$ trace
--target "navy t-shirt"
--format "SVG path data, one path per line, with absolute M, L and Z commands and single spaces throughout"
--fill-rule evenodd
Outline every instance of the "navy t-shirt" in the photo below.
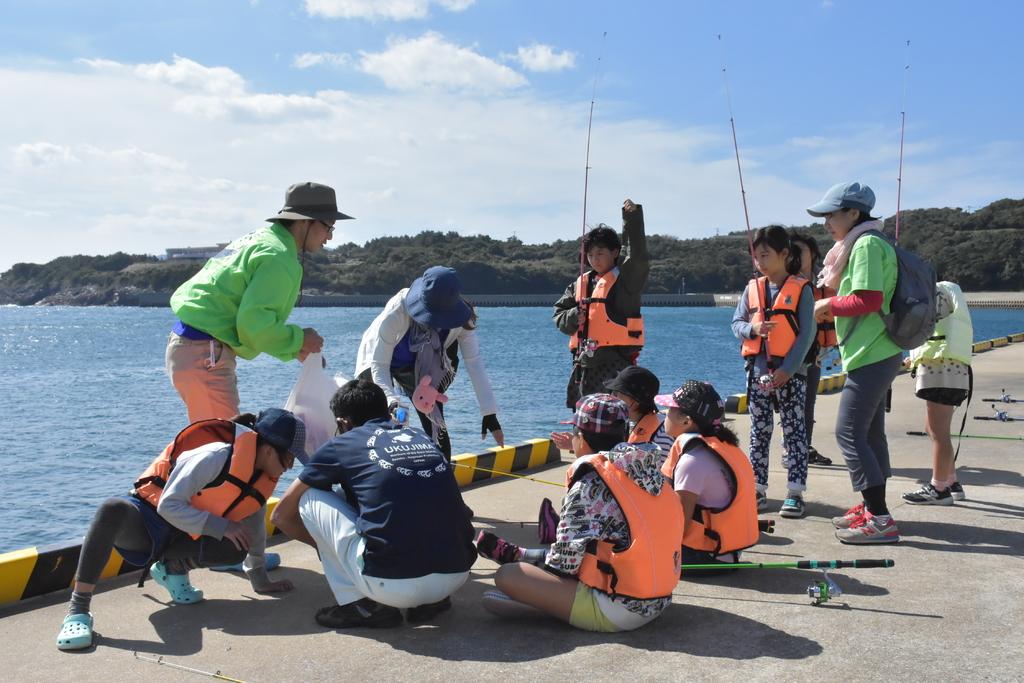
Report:
M 434 573 L 457 573 L 469 570 L 476 558 L 470 510 L 463 501 L 451 468 L 435 445 L 423 431 L 381 419 L 374 420 L 330 440 L 317 451 L 299 475 L 299 479 L 311 487 L 327 491 L 338 484 L 357 513 L 356 529 L 365 540 L 363 574 L 383 578 L 413 578 Z

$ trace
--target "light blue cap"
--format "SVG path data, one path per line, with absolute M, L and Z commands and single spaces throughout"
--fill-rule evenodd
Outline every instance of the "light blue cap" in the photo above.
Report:
M 869 215 L 875 204 L 875 195 L 871 188 L 858 182 L 839 183 L 830 188 L 819 202 L 806 210 L 809 214 L 816 217 L 821 217 L 844 208 L 857 209 Z

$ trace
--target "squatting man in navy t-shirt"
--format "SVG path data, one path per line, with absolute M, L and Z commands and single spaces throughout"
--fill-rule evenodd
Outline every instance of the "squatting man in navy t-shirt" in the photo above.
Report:
M 473 544 L 472 513 L 463 501 L 450 465 L 424 432 L 392 421 L 384 392 L 369 380 L 353 380 L 340 387 L 330 403 L 340 433 L 319 449 L 285 493 L 273 514 L 273 522 L 287 535 L 317 548 L 326 579 L 338 603 L 317 611 L 316 622 L 330 628 L 398 626 L 402 620 L 401 607 L 410 623 L 422 623 L 451 607 L 449 596 L 466 581 L 477 554 Z

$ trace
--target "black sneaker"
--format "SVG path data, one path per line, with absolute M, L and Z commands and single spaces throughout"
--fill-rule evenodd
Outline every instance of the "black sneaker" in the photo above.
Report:
M 954 500 L 949 489 L 939 490 L 935 489 L 930 483 L 927 483 L 917 490 L 903 494 L 902 498 L 909 504 L 920 505 L 953 505 Z
M 952 484 L 949 488 L 952 498 L 956 501 L 962 501 L 966 499 L 966 496 L 963 488 L 961 484 L 957 481 Z
M 363 598 L 357 601 L 343 606 L 333 605 L 320 609 L 316 614 L 316 622 L 328 628 L 337 629 L 357 627 L 378 628 L 390 628 L 400 625 L 403 619 L 401 612 L 396 608 L 380 604 L 368 598 Z
M 429 622 L 439 614 L 452 608 L 450 597 L 445 597 L 444 599 L 438 602 L 417 606 L 406 610 L 406 619 L 409 623 L 416 624 Z
M 821 455 L 813 446 L 808 448 L 808 465 L 830 466 L 834 463 L 831 459 Z

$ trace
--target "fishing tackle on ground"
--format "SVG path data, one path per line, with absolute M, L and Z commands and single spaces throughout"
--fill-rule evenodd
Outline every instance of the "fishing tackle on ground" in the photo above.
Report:
M 829 576 L 827 571 L 823 571 L 823 579 L 813 582 L 808 586 L 807 591 L 808 597 L 812 598 L 812 605 L 817 606 L 827 603 L 830 599 L 842 596 L 842 590 Z
M 999 403 L 1024 403 L 1024 399 L 1013 399 L 1010 394 L 1007 394 L 1005 388 L 1000 390 L 1002 393 L 999 398 L 983 398 L 982 402 Z
M 975 416 L 974 419 L 979 420 L 1006 422 L 1024 421 L 1024 417 L 1016 416 L 1012 416 L 1008 414 L 1008 411 L 998 409 L 994 404 L 992 407 L 996 414 L 992 416 Z
M 161 656 L 154 658 L 139 655 L 137 651 L 133 651 L 133 655 L 135 659 L 178 670 L 205 676 L 218 680 L 227 681 L 230 683 L 244 683 L 244 681 L 224 675 L 219 670 L 215 672 L 209 672 L 198 669 L 177 664 L 167 661 Z
M 707 570 L 766 569 L 787 568 L 823 570 L 823 579 L 811 583 L 807 590 L 808 596 L 812 598 L 812 604 L 816 606 L 824 604 L 833 598 L 842 595 L 841 589 L 828 575 L 827 570 L 842 569 L 892 568 L 896 563 L 891 559 L 863 559 L 859 560 L 806 560 L 791 562 L 767 563 L 724 563 L 702 564 L 682 564 L 681 569 L 684 575 L 687 570 Z
M 986 435 L 972 435 L 964 434 L 959 437 L 966 438 L 986 439 L 1005 440 L 1020 440 L 1024 441 L 1024 436 L 1008 436 Z M 926 432 L 918 431 L 907 431 L 906 434 L 916 436 L 928 436 Z

